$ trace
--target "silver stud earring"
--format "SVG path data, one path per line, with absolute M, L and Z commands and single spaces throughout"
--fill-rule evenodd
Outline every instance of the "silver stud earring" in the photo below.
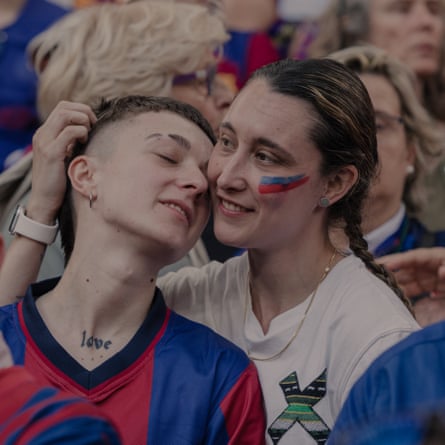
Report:
M 319 201 L 319 206 L 323 208 L 325 208 L 329 206 L 330 205 L 330 201 L 329 198 L 325 197 L 321 197 Z
M 415 171 L 415 167 L 412 165 L 407 165 L 406 170 L 406 174 L 408 175 L 412 175 Z

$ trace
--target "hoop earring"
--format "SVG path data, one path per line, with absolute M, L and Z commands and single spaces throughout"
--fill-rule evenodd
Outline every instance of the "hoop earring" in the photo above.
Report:
M 321 197 L 319 201 L 319 206 L 323 208 L 327 208 L 330 204 L 330 202 L 329 198 L 325 197 Z
M 93 198 L 92 192 L 90 192 L 89 195 L 89 206 L 90 210 L 92 208 Z

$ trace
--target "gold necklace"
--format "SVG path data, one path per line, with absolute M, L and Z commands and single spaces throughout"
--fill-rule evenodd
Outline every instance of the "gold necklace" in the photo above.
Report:
M 322 275 L 315 288 L 311 296 L 307 307 L 304 313 L 302 318 L 298 324 L 295 331 L 289 340 L 283 348 L 278 352 L 271 356 L 263 358 L 259 357 L 252 356 L 247 349 L 247 354 L 250 359 L 254 361 L 270 361 L 275 359 L 279 357 L 287 350 L 298 335 L 302 327 L 308 313 L 311 307 L 320 284 L 322 283 L 331 269 L 333 261 L 338 252 L 335 249 L 332 255 L 329 260 L 328 264 L 325 268 Z M 249 288 L 250 280 L 249 275 L 247 281 L 246 301 L 244 315 L 244 328 L 246 327 L 247 313 L 248 302 L 249 296 Z

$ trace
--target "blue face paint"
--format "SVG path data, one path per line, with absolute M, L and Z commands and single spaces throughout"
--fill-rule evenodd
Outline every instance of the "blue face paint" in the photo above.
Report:
M 304 174 L 288 177 L 276 177 L 262 176 L 259 187 L 259 193 L 263 194 L 276 193 L 287 191 L 293 189 L 302 185 L 308 181 L 309 177 Z

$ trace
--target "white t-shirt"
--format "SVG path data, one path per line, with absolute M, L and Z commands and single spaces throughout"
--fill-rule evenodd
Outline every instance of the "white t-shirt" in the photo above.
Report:
M 291 445 L 312 445 L 326 438 L 352 385 L 374 359 L 382 352 L 419 327 L 407 309 L 389 287 L 367 270 L 361 260 L 352 255 L 338 262 L 320 285 L 299 333 L 286 350 L 279 358 L 269 361 L 254 361 L 257 367 L 265 400 L 268 430 L 266 436 L 268 444 Z M 240 257 L 233 258 L 222 264 L 213 262 L 199 269 L 187 268 L 161 278 L 159 284 L 170 307 L 184 316 L 205 324 L 235 343 L 253 356 L 268 357 L 281 350 L 291 339 L 308 305 L 309 299 L 273 319 L 266 335 L 253 313 L 247 284 L 248 268 L 248 258 L 245 254 Z

